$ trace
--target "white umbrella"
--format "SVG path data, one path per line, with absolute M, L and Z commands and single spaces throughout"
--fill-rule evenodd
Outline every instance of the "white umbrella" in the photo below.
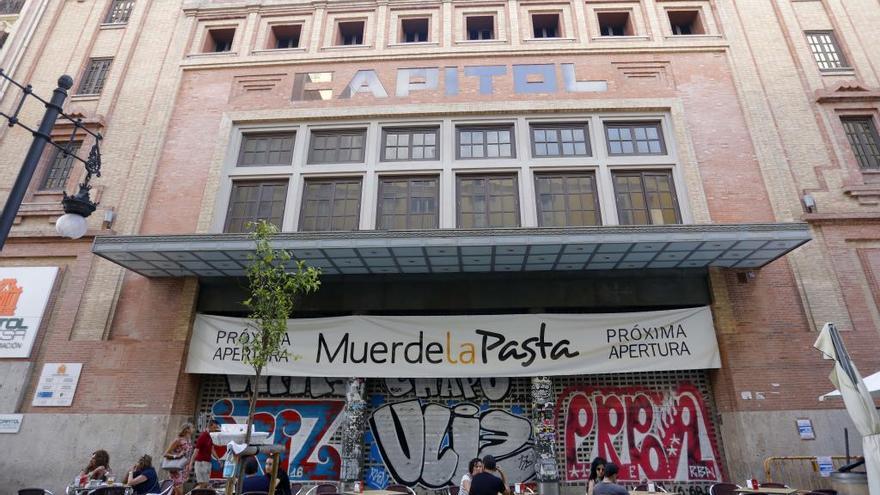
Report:
M 830 323 L 826 323 L 814 345 L 814 347 L 835 361 L 834 368 L 829 377 L 830 381 L 837 387 L 841 394 L 847 410 L 859 432 L 863 437 L 863 449 L 870 493 L 874 495 L 880 494 L 880 417 L 875 407 L 873 399 L 845 347 L 837 329 Z
M 880 398 L 880 372 L 877 372 L 867 377 L 864 377 L 863 380 L 868 391 L 873 398 Z M 827 399 L 840 397 L 841 395 L 840 390 L 835 390 L 819 397 L 819 401 L 823 401 Z

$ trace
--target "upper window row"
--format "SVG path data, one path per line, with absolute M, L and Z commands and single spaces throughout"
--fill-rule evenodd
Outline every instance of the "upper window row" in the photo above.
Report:
M 399 16 L 396 37 L 392 42 L 401 44 L 434 42 L 431 24 L 437 21 L 430 15 L 414 15 Z M 496 13 L 463 14 L 460 38 L 466 41 L 500 40 L 498 25 L 500 21 Z M 603 37 L 633 36 L 637 34 L 632 10 L 623 9 L 611 11 L 596 11 L 597 35 Z M 563 11 L 542 11 L 530 12 L 531 34 L 534 39 L 552 39 L 571 38 L 575 35 L 564 31 Z M 352 17 L 335 21 L 333 33 L 328 44 L 334 46 L 367 45 L 366 32 L 369 18 Z M 702 35 L 707 33 L 700 9 L 671 9 L 666 11 L 669 24 L 669 33 L 674 36 Z M 303 22 L 292 21 L 288 23 L 270 23 L 263 50 L 300 48 Z M 209 27 L 200 51 L 204 53 L 232 51 L 236 28 L 226 26 Z
M 593 156 L 587 122 L 530 124 L 531 156 L 535 158 Z M 455 158 L 460 160 L 516 158 L 514 125 L 488 125 L 484 126 L 456 126 Z M 382 129 L 380 160 L 385 162 L 400 161 L 427 161 L 440 159 L 440 127 L 392 127 Z M 606 122 L 604 126 L 607 151 L 610 156 L 665 155 L 666 150 L 660 122 Z M 312 131 L 309 144 L 307 164 L 342 163 L 364 163 L 366 150 L 366 129 Z M 288 165 L 292 164 L 295 132 L 287 133 L 257 134 L 244 134 L 237 162 L 238 167 Z

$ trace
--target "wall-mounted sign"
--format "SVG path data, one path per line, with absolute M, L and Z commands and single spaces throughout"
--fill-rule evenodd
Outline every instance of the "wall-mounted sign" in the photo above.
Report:
M 829 456 L 818 456 L 816 459 L 817 466 L 821 477 L 830 477 L 830 475 L 834 470 L 832 458 Z
M 815 435 L 812 424 L 810 419 L 806 419 L 802 418 L 796 420 L 799 435 L 802 440 L 815 440 Z
M 328 377 L 338 376 L 383 377 L 483 377 L 557 375 L 719 368 L 720 360 L 710 308 L 699 308 L 633 313 L 585 314 L 531 314 L 456 316 L 357 316 L 288 320 L 288 333 L 282 342 L 287 352 L 270 360 L 264 375 Z M 199 314 L 194 324 L 187 365 L 187 373 L 250 375 L 252 369 L 243 363 L 240 341 L 254 337 L 254 329 L 246 319 L 212 316 Z
M 19 432 L 23 418 L 23 414 L 0 414 L 0 434 L 14 434 Z
M 72 404 L 82 367 L 82 363 L 44 363 L 32 404 L 34 406 L 71 406 Z
M 58 270 L 58 267 L 0 267 L 0 358 L 28 358 L 39 330 Z

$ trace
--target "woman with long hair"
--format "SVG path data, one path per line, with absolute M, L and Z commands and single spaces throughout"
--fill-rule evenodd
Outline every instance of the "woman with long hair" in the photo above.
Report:
M 605 466 L 607 462 L 603 457 L 596 457 L 592 462 L 590 468 L 590 472 L 586 494 L 588 495 L 592 495 L 596 484 L 603 480 L 605 472 Z
M 194 447 L 192 439 L 193 431 L 193 425 L 187 422 L 182 425 L 177 436 L 165 452 L 164 457 L 170 459 L 186 458 L 187 460 L 182 469 L 175 471 L 169 471 L 169 478 L 173 481 L 174 491 L 174 495 L 183 495 L 183 484 L 189 479 L 191 465 L 190 458 L 193 453 Z
M 106 481 L 108 475 L 112 475 L 109 465 L 109 454 L 104 450 L 98 450 L 93 452 L 87 465 L 80 473 L 78 480 L 80 480 L 85 477 L 85 482 L 87 483 L 92 480 Z
M 468 465 L 468 472 L 462 476 L 459 487 L 459 495 L 468 495 L 473 477 L 483 471 L 483 464 L 481 458 L 473 458 Z

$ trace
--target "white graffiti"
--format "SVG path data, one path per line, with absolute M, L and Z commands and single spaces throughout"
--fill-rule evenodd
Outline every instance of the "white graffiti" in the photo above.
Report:
M 407 486 L 420 485 L 430 488 L 437 488 L 454 484 L 466 473 L 469 460 L 477 456 L 493 455 L 511 483 L 527 481 L 534 476 L 534 459 L 531 423 L 528 419 L 500 409 L 481 410 L 476 404 L 466 402 L 450 407 L 438 404 L 423 404 L 417 399 L 379 406 L 371 416 L 370 426 L 382 459 L 392 478 Z
M 342 378 L 314 378 L 270 376 L 260 378 L 258 390 L 260 394 L 267 394 L 271 396 L 307 395 L 313 398 L 321 398 L 333 396 L 344 396 L 346 392 L 346 380 Z M 228 389 L 229 393 L 245 393 L 251 389 L 253 377 L 238 375 L 226 375 Z
M 453 398 L 476 399 L 479 395 L 475 390 L 477 386 L 482 391 L 485 398 L 494 401 L 502 400 L 508 395 L 510 388 L 510 378 L 419 378 L 415 379 L 397 378 L 387 378 L 384 380 L 386 389 L 391 396 L 397 398 L 413 393 L 420 398 Z

